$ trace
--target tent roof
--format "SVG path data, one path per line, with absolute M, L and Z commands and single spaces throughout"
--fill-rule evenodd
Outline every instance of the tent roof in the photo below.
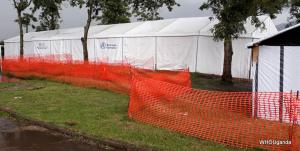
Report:
M 218 23 L 218 20 L 214 19 L 210 19 L 210 17 L 193 17 L 191 18 L 182 18 L 153 21 L 138 22 L 121 24 L 105 25 L 91 26 L 89 33 L 89 38 L 97 38 L 120 37 L 137 37 L 160 36 L 190 36 L 195 35 L 212 36 L 211 30 L 214 25 Z M 45 40 L 51 40 L 74 39 L 80 39 L 83 34 L 83 27 L 79 27 L 77 28 L 61 29 L 57 30 L 41 32 L 33 32 L 25 34 L 24 41 Z M 265 30 L 261 30 L 257 29 L 252 25 L 250 19 L 245 23 L 245 27 L 247 32 L 240 37 L 255 38 L 262 38 L 278 32 L 276 28 L 271 19 L 267 16 L 260 16 L 259 19 L 264 22 L 266 26 Z M 5 40 L 5 42 L 19 42 L 19 37 L 14 37 L 9 39 Z
M 249 44 L 248 47 L 249 48 L 256 46 L 264 45 L 275 46 L 300 46 L 300 24 L 298 24 L 296 25 L 281 31 L 268 37 L 262 39 L 253 43 Z

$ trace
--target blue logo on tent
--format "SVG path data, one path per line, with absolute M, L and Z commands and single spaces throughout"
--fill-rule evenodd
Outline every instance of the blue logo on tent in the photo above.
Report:
M 105 42 L 102 42 L 100 45 L 101 49 L 106 49 L 106 47 L 107 47 Z
M 48 49 L 47 45 L 44 43 L 38 43 L 37 48 L 38 49 Z
M 100 44 L 100 48 L 103 49 L 117 49 L 118 48 L 117 44 L 111 44 L 103 42 L 101 43 Z

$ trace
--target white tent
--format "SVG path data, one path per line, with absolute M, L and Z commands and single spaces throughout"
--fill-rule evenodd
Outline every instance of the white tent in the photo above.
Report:
M 261 118 L 285 122 L 291 122 L 290 114 L 288 109 L 291 105 L 290 101 L 295 100 L 297 101 L 297 105 L 296 108 L 299 108 L 299 99 L 294 93 L 300 90 L 300 68 L 298 67 L 300 63 L 300 23 L 298 25 L 291 27 L 269 37 L 260 40 L 255 42 L 248 45 L 249 48 L 252 48 L 253 56 L 253 75 L 254 79 L 253 86 L 253 91 L 258 92 L 282 92 L 287 95 L 276 93 L 279 95 L 260 95 L 255 99 L 257 99 L 256 104 L 252 104 L 257 107 L 258 117 Z M 273 100 L 275 102 L 270 102 L 269 100 Z M 294 92 L 293 96 L 290 92 Z M 297 98 L 292 100 L 292 97 Z M 300 121 L 298 118 L 298 122 Z
M 219 21 L 206 17 L 197 17 L 193 18 L 185 18 L 129 23 L 125 24 L 105 25 L 93 26 L 90 31 L 88 44 L 89 50 L 89 59 L 93 61 L 106 61 L 111 63 L 120 62 L 127 62 L 139 67 L 154 69 L 174 70 L 189 67 L 191 72 L 197 72 L 209 74 L 221 75 L 223 66 L 223 42 L 215 42 L 212 37 L 211 28 Z M 73 28 L 71 29 L 63 29 L 46 32 L 36 32 L 25 34 L 25 54 L 32 55 L 63 54 L 70 53 L 74 60 L 83 60 L 82 46 L 80 39 L 83 34 L 83 28 Z M 234 77 L 241 78 L 249 78 L 250 69 L 251 53 L 245 50 L 245 45 L 256 39 L 265 37 L 278 32 L 270 17 L 263 16 L 258 18 L 265 23 L 265 30 L 256 29 L 249 20 L 245 25 L 246 31 L 240 38 L 233 41 L 234 52 L 232 69 Z M 19 45 L 19 41 L 18 36 L 5 41 L 6 56 L 11 56 L 18 55 Z
M 281 92 L 300 91 L 300 81 L 298 80 L 300 76 L 300 71 L 297 66 L 300 64 L 300 36 L 299 38 L 300 30 L 300 24 L 289 28 L 269 37 L 260 40 L 251 44 L 247 46 L 253 49 L 254 56 L 253 61 L 254 88 L 254 91 L 261 92 Z

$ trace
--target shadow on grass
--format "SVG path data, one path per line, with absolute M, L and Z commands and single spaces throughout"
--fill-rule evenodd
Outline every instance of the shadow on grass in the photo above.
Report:
M 191 73 L 191 75 L 192 87 L 196 89 L 200 89 L 214 91 L 236 92 L 251 92 L 252 90 L 252 82 L 249 80 L 235 79 L 234 78 L 233 83 L 227 83 L 222 81 L 220 77 L 212 75 L 207 75 L 196 73 Z

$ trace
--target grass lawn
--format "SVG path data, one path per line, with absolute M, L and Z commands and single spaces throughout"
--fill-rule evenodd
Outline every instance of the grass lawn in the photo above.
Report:
M 234 92 L 247 92 L 252 91 L 252 86 L 251 82 L 243 80 L 233 80 L 233 84 L 231 84 L 225 83 L 220 80 L 222 78 L 215 76 L 204 75 L 197 73 L 192 73 L 191 75 L 191 79 L 193 88 L 198 89 L 208 90 Z
M 0 83 L 0 107 L 8 107 L 17 112 L 31 118 L 55 124 L 62 127 L 69 128 L 95 136 L 100 138 L 103 137 L 111 139 L 123 141 L 140 145 L 145 145 L 166 150 L 183 151 L 216 151 L 237 150 L 207 141 L 204 141 L 144 124 L 127 119 L 127 110 L 129 98 L 127 95 L 118 94 L 111 92 L 89 88 L 82 88 L 60 83 L 52 82 L 44 80 L 23 80 L 15 83 Z M 71 127 L 66 123 L 77 123 L 75 126 Z M 0 112 L 0 116 L 4 116 Z

